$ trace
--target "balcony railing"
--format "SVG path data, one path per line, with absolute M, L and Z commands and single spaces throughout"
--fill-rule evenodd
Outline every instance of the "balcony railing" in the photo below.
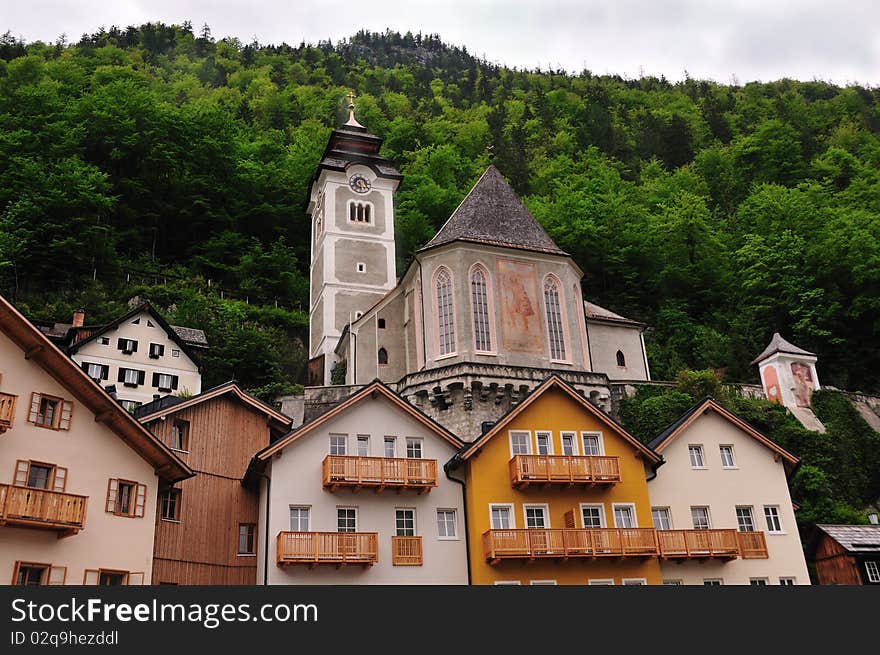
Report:
M 84 496 L 39 489 L 1 484 L 0 489 L 0 525 L 37 528 L 58 531 L 59 538 L 75 534 L 84 528 L 88 497 Z
M 732 529 L 712 529 L 708 530 L 657 530 L 660 553 L 661 558 L 684 558 L 705 559 L 711 558 L 728 559 L 736 559 L 739 555 L 739 547 L 737 539 L 737 531 Z
M 766 542 L 765 536 L 763 532 L 737 532 L 737 536 L 740 553 L 743 559 L 765 559 L 769 557 Z
M 313 567 L 322 564 L 330 564 L 342 567 L 351 564 L 370 566 L 378 562 L 378 533 L 303 532 L 283 532 L 277 534 L 276 547 L 276 562 L 279 567 L 294 564 L 305 564 Z
M 392 536 L 392 564 L 395 566 L 420 566 L 423 564 L 422 541 L 422 536 Z
M 532 484 L 552 484 L 577 485 L 613 484 L 621 482 L 619 458 L 615 456 L 578 456 L 556 455 L 515 455 L 509 462 L 511 482 L 513 486 L 520 487 Z
M 0 392 L 0 435 L 13 426 L 17 396 Z
M 489 530 L 483 534 L 484 551 L 487 561 L 494 565 L 503 559 L 526 559 L 549 558 L 558 559 L 608 557 L 650 557 L 658 555 L 658 547 L 654 528 L 597 528 L 593 529 L 529 529 Z
M 390 458 L 329 455 L 323 460 L 323 486 L 331 490 L 340 487 L 356 488 L 368 487 L 380 491 L 385 488 L 412 489 L 424 494 L 437 485 L 437 461 L 428 459 Z

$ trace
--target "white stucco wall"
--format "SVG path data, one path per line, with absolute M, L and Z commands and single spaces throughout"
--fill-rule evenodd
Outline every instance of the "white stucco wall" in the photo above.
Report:
M 663 578 L 680 580 L 685 584 L 703 584 L 704 578 L 721 578 L 724 584 L 749 584 L 749 578 L 767 578 L 770 585 L 779 585 L 779 577 L 794 577 L 799 585 L 811 584 L 800 541 L 783 463 L 774 457 L 775 453 L 712 411 L 698 418 L 661 452 L 667 462 L 658 469 L 657 477 L 649 482 L 649 493 L 652 507 L 669 507 L 672 520 L 672 529 L 693 529 L 690 506 L 709 506 L 711 528 L 737 528 L 736 506 L 752 506 L 756 530 L 765 532 L 769 559 L 736 559 L 725 563 L 717 560 L 676 562 L 668 561 L 661 563 Z M 783 534 L 768 534 L 763 509 L 765 505 L 778 505 Z M 692 444 L 703 445 L 705 469 L 692 469 L 687 447 Z M 722 469 L 719 445 L 733 445 L 737 469 Z
M 587 320 L 587 327 L 592 371 L 604 373 L 612 380 L 649 380 L 649 374 L 647 369 L 642 336 L 639 328 L 623 325 L 614 325 L 602 322 Z M 625 366 L 618 366 L 617 361 L 618 349 L 625 355 Z
M 58 540 L 56 532 L 43 529 L 0 526 L 0 584 L 10 584 L 16 560 L 67 567 L 67 584 L 83 584 L 84 570 L 102 568 L 144 573 L 145 582 L 151 579 L 152 557 L 158 479 L 152 467 L 119 437 L 104 425 L 95 421 L 94 415 L 33 361 L 26 360 L 21 350 L 4 335 L 0 333 L 0 391 L 18 396 L 13 427 L 0 437 L 0 484 L 13 484 L 17 460 L 32 460 L 68 468 L 66 493 L 89 496 L 84 529 L 75 535 Z M 58 431 L 37 427 L 27 421 L 31 395 L 35 391 L 74 401 L 70 430 Z M 144 518 L 119 517 L 104 511 L 109 478 L 120 478 L 145 484 L 147 488 Z
M 188 392 L 194 395 L 201 392 L 201 375 L 196 364 L 184 352 L 147 313 L 143 312 L 127 321 L 116 329 L 107 331 L 103 336 L 110 339 L 110 343 L 104 346 L 96 339 L 84 345 L 73 354 L 72 359 L 80 365 L 84 362 L 109 365 L 108 379 L 100 382 L 101 386 L 116 385 L 118 399 L 147 403 L 153 400 L 153 394 L 166 395 Z M 133 387 L 129 387 L 118 381 L 119 367 L 145 371 L 144 384 Z M 171 392 L 161 391 L 152 385 L 153 372 L 177 375 L 179 379 L 177 389 Z M 132 339 L 138 342 L 137 351 L 127 356 L 117 348 L 118 338 Z M 164 345 L 164 355 L 155 359 L 149 357 L 151 343 Z M 179 356 L 173 357 L 172 350 L 179 351 Z M 148 327 L 147 320 L 152 322 L 155 327 Z M 131 323 L 140 318 L 139 325 Z
M 287 447 L 280 455 L 273 458 L 267 471 L 271 481 L 269 529 L 268 584 L 467 584 L 466 549 L 462 487 L 446 478 L 441 466 L 456 452 L 454 447 L 385 399 L 378 398 L 365 400 Z M 438 460 L 438 486 L 422 496 L 413 491 L 384 490 L 381 494 L 367 488 L 357 492 L 347 490 L 325 491 L 322 486 L 322 462 L 329 452 L 330 433 L 349 435 L 348 454 L 356 454 L 356 435 L 370 434 L 370 456 L 382 457 L 384 435 L 397 436 L 397 456 L 405 456 L 405 437 L 423 437 L 423 458 Z M 279 532 L 290 530 L 289 509 L 291 505 L 310 507 L 310 531 L 337 531 L 337 507 L 358 507 L 357 532 L 379 532 L 379 562 L 372 567 L 350 566 L 338 569 L 332 565 L 320 565 L 312 569 L 297 564 L 282 570 L 276 564 L 276 537 Z M 392 566 L 391 536 L 395 534 L 395 508 L 414 508 L 416 519 L 415 533 L 422 536 L 423 566 Z M 455 509 L 457 522 L 457 540 L 438 539 L 436 509 Z M 265 532 L 265 488 L 263 488 L 260 512 L 260 536 L 258 540 L 258 559 L 263 560 Z M 261 560 L 258 566 L 258 584 L 264 580 Z

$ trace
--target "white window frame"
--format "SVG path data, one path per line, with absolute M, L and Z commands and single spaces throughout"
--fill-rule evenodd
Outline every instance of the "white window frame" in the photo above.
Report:
M 647 586 L 647 578 L 623 578 L 621 581 L 622 586 Z
M 372 202 L 358 198 L 348 199 L 346 207 L 346 220 L 348 224 L 355 225 L 368 225 L 372 226 L 376 224 L 375 217 L 375 208 Z M 362 221 L 353 220 L 351 217 L 352 213 L 351 211 L 352 205 L 358 205 L 356 204 L 364 205 L 364 215 L 367 216 L 367 208 L 369 208 L 369 219 Z
M 597 439 L 599 453 L 595 456 L 604 456 L 605 452 L 604 445 L 604 434 L 600 431 L 581 431 L 580 436 L 581 441 L 580 446 L 581 451 L 585 456 L 588 455 L 586 446 L 584 442 L 586 437 L 596 437 Z
M 765 577 L 750 577 L 749 580 L 749 586 L 769 586 L 769 579 Z
M 683 579 L 662 579 L 662 586 L 683 586 Z
M 493 297 L 493 287 L 488 268 L 479 261 L 471 266 L 468 272 L 468 295 L 470 300 L 472 337 L 475 353 L 483 355 L 497 355 L 497 341 L 495 331 L 495 322 Z M 486 301 L 486 315 L 489 344 L 489 349 L 481 349 L 477 342 L 476 315 L 476 308 L 474 303 L 473 278 L 478 270 L 482 273 L 485 281 Z
M 785 531 L 782 526 L 780 508 L 778 505 L 764 505 L 763 507 L 765 519 L 768 534 L 785 534 Z M 779 529 L 771 529 L 770 518 L 768 515 L 768 510 L 773 510 L 775 519 Z
M 547 446 L 548 452 L 543 454 L 549 456 L 554 455 L 553 433 L 552 431 L 544 430 L 535 430 L 535 454 L 540 455 L 540 437 L 546 437 L 547 441 Z
M 406 459 L 425 459 L 424 439 L 420 437 L 406 437 Z M 410 457 L 410 445 L 417 445 L 418 449 L 419 457 Z
M 530 431 L 520 430 L 509 430 L 509 441 L 510 455 L 512 459 L 517 454 L 514 450 L 513 442 L 514 435 L 526 437 L 527 453 L 518 453 L 529 455 L 533 454 L 532 436 Z
M 792 576 L 784 576 L 779 578 L 779 586 L 796 586 L 797 584 L 796 577 Z
M 311 531 L 312 524 L 311 519 L 311 506 L 301 505 L 289 505 L 288 520 L 291 532 L 307 532 Z M 306 515 L 307 530 L 293 530 L 291 513 L 293 510 L 304 511 Z M 301 517 L 298 521 L 298 524 L 301 523 Z
M 336 531 L 339 532 L 339 510 L 352 510 L 354 513 L 354 533 L 358 532 L 359 514 L 358 507 L 354 506 L 341 505 L 336 507 Z
M 541 509 L 543 516 L 545 526 L 542 528 L 533 528 L 536 529 L 550 529 L 551 527 L 550 521 L 549 504 L 543 503 L 531 503 L 527 504 L 523 504 L 523 527 L 529 530 L 528 521 L 528 510 Z
M 754 511 L 753 506 L 741 506 L 737 505 L 735 508 L 735 515 L 737 523 L 737 530 L 741 532 L 755 532 L 756 528 L 754 516 Z M 742 525 L 740 521 L 740 516 L 739 512 L 742 510 L 747 510 L 750 520 L 751 526 L 751 530 L 743 530 Z
M 357 457 L 369 457 L 370 453 L 370 435 L 366 434 L 357 434 L 356 438 L 357 452 Z M 365 444 L 366 448 L 365 449 L 366 451 L 363 455 L 361 452 L 361 445 Z
M 415 507 L 394 507 L 394 536 L 418 536 L 417 513 Z M 398 532 L 397 516 L 398 512 L 410 513 L 412 518 L 412 535 L 399 535 Z M 403 521 L 406 521 L 405 517 Z
M 166 373 L 157 373 L 157 388 L 160 390 L 172 390 L 174 383 L 174 375 Z M 163 378 L 167 378 L 167 384 L 163 384 Z
M 612 515 L 615 528 L 639 528 L 636 510 L 636 505 L 633 503 L 612 503 Z M 633 526 L 622 526 L 618 525 L 616 510 L 619 508 L 629 508 L 633 522 Z
M 724 586 L 723 578 L 703 578 L 703 586 Z
M 383 439 L 383 457 L 388 458 L 394 458 L 396 455 L 396 451 L 397 437 L 390 435 L 385 435 Z M 391 455 L 388 454 L 388 446 L 389 442 L 391 445 Z
M 705 450 L 702 444 L 688 444 L 689 461 L 692 469 L 695 470 L 706 470 Z M 695 465 L 694 462 L 693 451 L 696 450 L 699 454 L 700 465 Z
M 701 505 L 699 506 L 690 506 L 691 521 L 692 525 L 692 529 L 698 530 L 708 530 L 712 529 L 712 523 L 711 512 L 709 506 Z M 694 519 L 694 509 L 705 509 L 707 524 L 707 528 L 697 528 Z
M 366 263 L 362 262 L 357 262 L 356 265 L 356 272 L 359 273 L 366 273 L 367 270 Z
M 614 578 L 604 578 L 602 579 L 588 579 L 588 586 L 615 586 Z
M 880 583 L 880 564 L 876 561 L 864 561 L 865 568 L 869 583 Z
M 456 541 L 460 540 L 458 526 L 458 511 L 454 508 L 437 508 L 436 513 L 436 518 L 437 536 L 438 540 L 449 541 Z M 453 534 L 444 536 L 440 534 L 440 513 L 452 514 L 452 524 Z M 449 523 L 444 522 L 445 525 Z
M 594 508 L 599 510 L 600 524 L 599 529 L 607 528 L 607 521 L 605 507 L 605 503 L 579 503 L 579 520 L 582 529 L 597 529 L 592 527 L 588 528 L 587 527 L 584 520 L 584 508 Z
M 512 580 L 508 581 L 495 581 L 493 586 L 521 586 L 521 582 L 517 580 Z
M 497 530 L 513 530 L 517 529 L 514 509 L 514 505 L 511 503 L 489 503 L 489 523 L 490 529 Z M 494 527 L 492 514 L 494 509 L 507 509 L 511 526 L 507 528 L 498 528 Z
M 672 515 L 669 506 L 656 506 L 651 508 L 651 514 L 653 527 L 657 530 L 669 530 L 673 529 Z M 655 512 L 664 512 L 667 525 L 667 527 L 661 528 L 657 526 L 657 521 L 654 515 Z
M 732 444 L 723 444 L 718 446 L 722 465 L 722 469 L 729 470 L 733 470 L 738 469 L 734 447 Z M 724 456 L 725 449 L 729 449 L 730 457 L 730 464 L 725 463 L 725 454 Z
M 139 386 L 140 372 L 139 370 L 127 368 L 124 368 L 124 375 L 123 384 L 127 386 L 130 385 Z M 133 374 L 133 380 L 129 379 L 131 374 Z
M 558 581 L 551 579 L 545 580 L 530 580 L 529 585 L 532 586 L 556 586 Z
M 348 435 L 340 433 L 333 433 L 329 435 L 328 452 L 329 454 L 339 456 L 348 456 L 348 449 L 347 445 L 348 439 Z M 343 453 L 334 453 L 333 450 L 334 439 L 342 439 L 341 443 L 343 444 Z
M 565 455 L 564 439 L 571 438 L 572 452 L 570 456 L 578 456 L 580 452 L 578 441 L 578 435 L 576 431 L 560 431 L 560 438 L 561 454 Z

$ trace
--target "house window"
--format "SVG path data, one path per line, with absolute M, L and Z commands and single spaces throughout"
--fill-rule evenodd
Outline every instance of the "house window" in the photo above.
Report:
M 736 464 L 732 445 L 720 445 L 720 451 L 721 459 L 723 468 L 728 469 L 736 468 Z
M 621 583 L 625 586 L 644 586 L 648 584 L 645 578 L 623 578 Z
M 54 467 L 32 463 L 29 468 L 27 486 L 31 488 L 44 489 L 49 489 L 53 473 Z
M 357 451 L 359 457 L 367 457 L 369 454 L 369 435 L 357 435 Z
M 441 266 L 435 274 L 435 283 L 437 326 L 438 352 L 440 356 L 454 353 L 456 349 L 455 340 L 454 313 L 453 285 L 451 274 L 447 268 Z
M 342 456 L 346 455 L 347 435 L 330 435 L 330 454 L 335 455 Z
M 626 367 L 626 362 L 624 353 L 619 349 L 616 354 L 616 361 L 618 367 Z
M 162 357 L 164 354 L 165 346 L 161 344 L 150 343 L 149 350 L 149 357 L 155 359 Z
M 127 387 L 136 387 L 145 383 L 145 372 L 140 370 L 124 368 L 120 368 L 117 377 L 117 381 L 124 384 Z
M 366 271 L 366 264 L 362 262 L 358 262 L 356 265 L 356 272 L 361 273 L 365 273 Z
M 671 521 L 669 507 L 656 507 L 652 509 L 652 517 L 653 525 L 656 530 L 671 530 Z
M 877 561 L 866 561 L 865 565 L 868 581 L 872 583 L 880 583 L 880 568 Z
M 98 569 L 85 569 L 84 575 L 83 585 L 91 585 L 112 586 L 119 585 L 123 586 L 134 585 L 143 585 L 144 572 L 134 572 L 118 570 Z
M 768 578 L 750 578 L 749 583 L 752 586 L 768 586 Z
M 308 532 L 310 529 L 310 507 L 290 507 L 290 530 L 294 532 Z
M 564 455 L 572 456 L 577 455 L 575 436 L 573 433 L 562 433 L 561 436 L 562 451 Z
M 116 586 L 125 585 L 127 576 L 126 572 L 116 571 L 101 570 L 99 574 L 99 580 L 98 584 L 101 586 Z
M 144 516 L 144 510 L 146 502 L 146 485 L 122 479 L 109 479 L 108 484 L 108 490 L 105 508 L 107 512 L 112 513 L 118 516 L 140 518 Z
M 337 531 L 341 533 L 352 533 L 356 532 L 357 526 L 357 512 L 356 508 L 337 508 Z
M 537 453 L 540 455 L 552 455 L 552 442 L 551 444 L 552 434 L 547 432 L 536 433 L 537 449 Z
M 781 586 L 796 586 L 796 578 L 792 577 L 782 577 L 778 579 Z
M 531 580 L 530 583 L 531 586 L 556 586 L 557 584 L 556 580 Z
M 19 586 L 38 586 L 46 583 L 50 566 L 46 564 L 38 564 L 17 562 L 16 567 L 13 584 Z
M 169 521 L 180 521 L 180 508 L 181 490 L 176 488 L 168 488 L 163 494 L 161 498 L 161 519 Z
M 738 506 L 736 509 L 736 514 L 739 532 L 754 532 L 755 530 L 752 507 Z
M 249 523 L 239 524 L 238 555 L 251 555 L 255 554 L 255 524 Z
M 179 419 L 175 419 L 172 424 L 171 431 L 170 447 L 175 450 L 182 451 L 189 451 L 188 443 L 190 423 L 187 421 Z
M 614 515 L 615 527 L 620 528 L 635 528 L 637 525 L 634 506 L 630 505 L 614 505 Z
M 565 339 L 560 297 L 559 285 L 554 277 L 548 276 L 544 283 L 544 296 L 550 351 L 550 356 L 552 360 L 562 361 L 566 359 Z
M 602 454 L 601 442 L 600 435 L 594 434 L 582 433 L 583 450 L 583 454 L 587 456 L 597 456 Z
M 407 458 L 412 459 L 421 459 L 423 455 L 422 445 L 422 439 L 418 438 L 407 438 L 406 442 L 407 452 Z
M 395 509 L 395 522 L 396 536 L 415 536 L 415 509 Z
M 386 349 L 383 347 L 378 349 L 377 357 L 378 365 L 383 366 L 388 365 L 388 354 Z
M 135 340 L 123 338 L 119 338 L 117 344 L 117 349 L 121 351 L 125 354 L 129 355 L 137 351 L 138 342 Z
M 768 532 L 773 533 L 781 533 L 782 531 L 778 506 L 764 506 L 764 511 Z
M 27 421 L 39 427 L 58 430 L 69 430 L 73 406 L 72 402 L 48 395 L 35 392 L 31 396 L 31 405 Z
M 703 581 L 704 586 L 723 586 L 723 579 L 717 578 L 710 578 Z
M 101 345 L 110 345 L 110 338 L 108 337 L 99 337 L 97 342 Z
M 171 354 L 172 357 L 175 358 L 179 358 L 180 356 L 180 350 L 178 349 L 172 349 Z
M 693 526 L 694 529 L 699 530 L 706 530 L 710 529 L 709 511 L 708 507 L 702 506 L 691 507 L 691 511 Z
M 512 507 L 508 505 L 503 506 L 490 506 L 490 516 L 492 529 L 513 529 L 514 526 L 512 520 Z
M 60 492 L 65 492 L 67 469 L 53 464 L 19 460 L 16 463 L 14 486 L 44 489 Z
M 519 455 L 525 455 L 530 454 L 531 447 L 530 440 L 530 434 L 527 432 L 510 432 L 511 454 L 512 456 Z
M 600 505 L 582 505 L 581 509 L 583 525 L 584 529 L 595 529 L 602 528 L 604 523 L 603 516 L 603 507 Z
M 703 454 L 703 449 L 702 445 L 688 445 L 691 467 L 695 469 L 701 469 L 705 468 Z
M 868 518 L 869 524 L 876 525 L 880 524 L 880 518 L 878 518 L 878 513 L 874 512 L 868 514 Z
M 396 438 L 387 436 L 384 439 L 384 456 L 387 458 L 395 458 L 395 446 Z
M 157 388 L 161 391 L 169 392 L 174 389 L 178 389 L 178 376 L 164 373 L 153 373 L 152 386 Z
M 491 330 L 488 295 L 488 273 L 480 266 L 476 266 L 471 273 L 471 299 L 475 350 L 481 352 L 492 352 Z
M 455 510 L 447 509 L 437 509 L 438 537 L 442 539 L 452 539 L 457 538 L 457 527 L 456 514 Z
M 524 506 L 525 526 L 528 529 L 544 529 L 548 527 L 547 522 L 547 509 L 542 506 Z
M 665 579 L 662 581 L 662 585 L 667 586 L 683 586 L 683 583 L 681 579 Z
M 614 579 L 588 579 L 588 586 L 614 586 Z
M 90 378 L 96 381 L 107 380 L 109 376 L 109 366 L 96 363 L 85 363 L 81 364 L 83 369 Z
M 349 221 L 354 223 L 369 224 L 371 223 L 372 206 L 370 203 L 354 202 L 350 202 L 349 207 Z
M 378 329 L 385 329 L 386 327 L 386 319 L 382 318 L 378 318 L 377 321 L 377 325 Z
M 139 407 L 143 404 L 140 402 L 128 400 L 119 400 L 119 404 L 126 410 L 130 412 L 138 407 Z

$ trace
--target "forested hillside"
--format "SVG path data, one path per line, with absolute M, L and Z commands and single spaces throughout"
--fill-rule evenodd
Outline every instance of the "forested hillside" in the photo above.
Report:
M 339 44 L 265 46 L 212 37 L 208 28 L 155 25 L 96 32 L 73 43 L 22 43 L 8 33 L 0 42 L 0 289 L 33 318 L 66 320 L 77 305 L 87 308 L 89 322 L 111 318 L 134 293 L 151 298 L 176 323 L 205 328 L 212 345 L 206 373 L 208 386 L 234 376 L 250 388 L 277 389 L 302 380 L 308 303 L 308 223 L 303 209 L 307 185 L 331 129 L 343 118 L 348 89 L 357 93 L 358 120 L 385 139 L 384 154 L 398 163 L 405 177 L 396 204 L 399 269 L 443 223 L 488 163 L 487 146 L 493 146 L 495 161 L 539 219 L 585 271 L 584 294 L 599 304 L 653 326 L 647 337 L 653 377 L 669 379 L 685 367 L 721 369 L 726 380 L 757 380 L 750 362 L 776 329 L 800 346 L 820 353 L 821 382 L 855 390 L 880 391 L 880 90 L 787 80 L 733 86 L 688 79 L 683 82 L 506 69 L 442 43 L 437 36 L 361 33 Z

